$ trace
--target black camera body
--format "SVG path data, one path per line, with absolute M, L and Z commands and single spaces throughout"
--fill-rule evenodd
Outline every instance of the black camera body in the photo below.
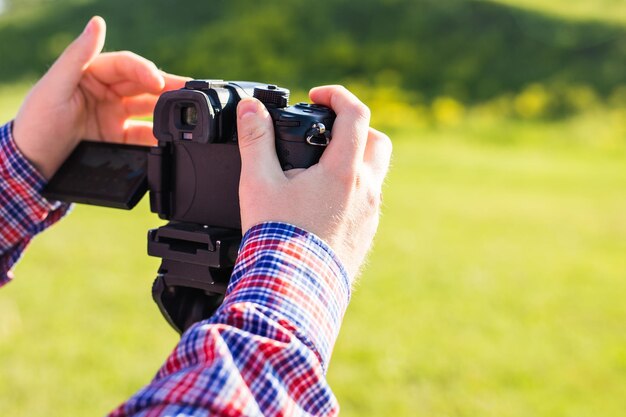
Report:
M 163 259 L 152 289 L 153 297 L 167 321 L 181 333 L 197 321 L 210 317 L 221 303 L 231 275 L 241 238 L 241 224 L 238 191 L 241 167 L 241 161 L 237 141 L 236 109 L 240 100 L 251 96 L 260 100 L 266 107 L 273 121 L 277 156 L 283 170 L 309 167 L 317 163 L 329 141 L 335 113 L 327 107 L 304 103 L 288 106 L 289 90 L 274 85 L 254 82 L 230 82 L 219 80 L 195 80 L 187 82 L 184 88 L 163 93 L 155 106 L 153 132 L 159 144 L 153 148 L 82 141 L 51 180 L 44 191 L 44 196 L 50 199 L 126 209 L 131 209 L 149 189 L 151 210 L 170 223 L 148 232 L 148 254 Z
M 249 82 L 226 82 L 219 80 L 196 80 L 187 82 L 185 88 L 162 94 L 156 105 L 154 115 L 154 133 L 159 146 L 150 150 L 148 169 L 151 209 L 165 219 L 177 221 L 240 229 L 238 190 L 241 162 L 237 145 L 236 112 L 237 104 L 242 98 L 252 96 L 258 99 L 266 106 L 273 120 L 278 158 L 283 170 L 309 167 L 317 162 L 330 139 L 330 132 L 336 115 L 327 107 L 304 103 L 288 106 L 289 90 L 272 85 Z

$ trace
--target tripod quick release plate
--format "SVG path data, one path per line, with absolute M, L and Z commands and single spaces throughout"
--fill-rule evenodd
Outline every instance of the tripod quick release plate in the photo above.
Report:
M 148 254 L 162 259 L 152 290 L 153 298 L 165 318 L 174 329 L 182 333 L 194 323 L 210 317 L 221 304 L 232 272 L 241 238 L 240 230 L 213 228 L 196 224 L 170 222 L 166 225 L 148 232 Z

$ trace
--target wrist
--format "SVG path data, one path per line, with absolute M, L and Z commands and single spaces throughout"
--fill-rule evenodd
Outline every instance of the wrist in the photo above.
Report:
M 0 159 L 0 193 L 3 197 L 3 203 L 0 207 L 0 247 L 9 248 L 18 241 L 41 231 L 45 222 L 49 220 L 54 221 L 60 217 L 69 206 L 58 202 L 47 200 L 40 194 L 46 183 L 42 176 L 22 154 L 16 145 L 12 136 L 12 122 L 0 127 L 0 148 L 2 155 Z M 58 212 L 55 218 L 49 218 L 53 212 Z
M 50 179 L 60 164 L 55 165 L 54 160 L 54 156 L 56 152 L 45 149 L 43 145 L 46 141 L 41 137 L 36 137 L 31 133 L 18 115 L 12 124 L 12 134 L 13 142 L 20 155 L 28 162 L 34 171 L 45 181 Z
M 0 147 L 7 158 L 6 164 L 2 167 L 4 171 L 3 174 L 11 177 L 11 179 L 22 182 L 30 189 L 39 192 L 43 189 L 47 182 L 46 178 L 26 154 L 16 139 L 15 134 L 15 120 L 9 122 L 0 128 Z
M 244 236 L 234 271 L 222 306 L 211 320 L 221 322 L 229 317 L 243 305 L 251 305 L 288 329 L 315 352 L 324 368 L 326 367 L 350 298 L 350 283 L 344 267 L 331 248 L 314 234 L 287 223 L 267 222 L 252 226 Z

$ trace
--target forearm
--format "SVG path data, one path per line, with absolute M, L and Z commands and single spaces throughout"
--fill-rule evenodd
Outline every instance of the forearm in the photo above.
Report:
M 55 202 L 50 202 L 41 196 L 41 191 L 46 183 L 44 179 L 20 152 L 15 143 L 12 136 L 12 122 L 0 127 L 0 286 L 8 282 L 11 278 L 10 270 L 34 236 L 61 218 L 67 211 L 68 205 Z
M 314 235 L 285 224 L 267 223 L 252 228 L 244 238 L 235 270 L 223 304 L 212 318 L 197 324 L 187 331 L 152 383 L 119 408 L 113 415 L 162 415 L 175 412 L 184 415 L 333 415 L 338 412 L 338 406 L 324 376 L 349 298 L 349 285 L 346 273 L 331 250 Z

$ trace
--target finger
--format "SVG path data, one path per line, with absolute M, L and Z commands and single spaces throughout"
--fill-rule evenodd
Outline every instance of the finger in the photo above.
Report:
M 104 97 L 105 100 L 110 98 L 111 93 L 106 85 L 102 83 L 92 76 L 89 72 L 85 72 L 80 82 L 80 88 L 87 92 L 94 97 Z
M 186 81 L 190 80 L 190 78 L 173 75 L 160 71 L 160 72 L 164 79 L 165 83 L 163 88 L 159 91 L 146 91 L 145 86 L 134 81 L 126 81 L 111 85 L 110 87 L 117 96 L 126 97 L 147 93 L 149 92 L 155 94 L 165 91 L 173 90 L 183 88 Z
M 65 50 L 41 80 L 40 87 L 45 89 L 45 93 L 53 97 L 69 98 L 74 92 L 84 72 L 96 58 L 103 48 L 106 34 L 106 25 L 104 21 L 101 17 L 96 16 L 89 21 L 84 30 Z
M 168 91 L 183 88 L 186 82 L 191 80 L 191 78 L 187 77 L 180 76 L 172 74 L 162 71 L 160 71 L 163 77 L 165 82 L 165 87 L 164 85 L 163 91 Z
M 156 145 L 156 139 L 153 134 L 153 126 L 152 122 L 129 120 L 124 123 L 123 143 L 147 146 L 152 146 Z
M 154 109 L 159 97 L 158 95 L 149 94 L 137 95 L 139 96 L 128 97 L 124 98 L 123 103 L 125 112 L 128 117 L 140 117 L 149 116 L 153 115 Z
M 345 169 L 351 171 L 361 163 L 367 141 L 370 116 L 370 110 L 358 98 L 342 86 L 326 86 L 314 88 L 310 92 L 310 98 L 314 103 L 324 105 L 333 109 L 337 115 L 332 130 L 332 139 L 319 162 L 335 169 Z
M 257 100 L 253 98 L 244 98 L 238 105 L 237 111 L 238 141 L 242 162 L 241 183 L 256 177 L 270 180 L 284 178 L 276 152 L 274 131 L 271 117 L 264 106 Z
M 134 82 L 128 81 L 112 85 L 109 88 L 119 97 L 129 97 L 149 93 L 154 94 L 158 94 L 158 92 L 150 91 L 146 91 L 146 88 L 141 84 Z
M 383 185 L 382 184 L 389 168 L 392 151 L 392 143 L 388 136 L 372 128 L 370 128 L 364 156 L 364 162 L 370 169 L 375 178 L 377 184 Z
M 89 69 L 90 73 L 100 81 L 112 87 L 118 93 L 116 86 L 121 85 L 128 89 L 128 86 L 134 86 L 135 94 L 146 93 L 160 93 L 165 85 L 165 81 L 163 76 L 154 63 L 134 53 L 126 51 L 103 53 L 94 60 Z

